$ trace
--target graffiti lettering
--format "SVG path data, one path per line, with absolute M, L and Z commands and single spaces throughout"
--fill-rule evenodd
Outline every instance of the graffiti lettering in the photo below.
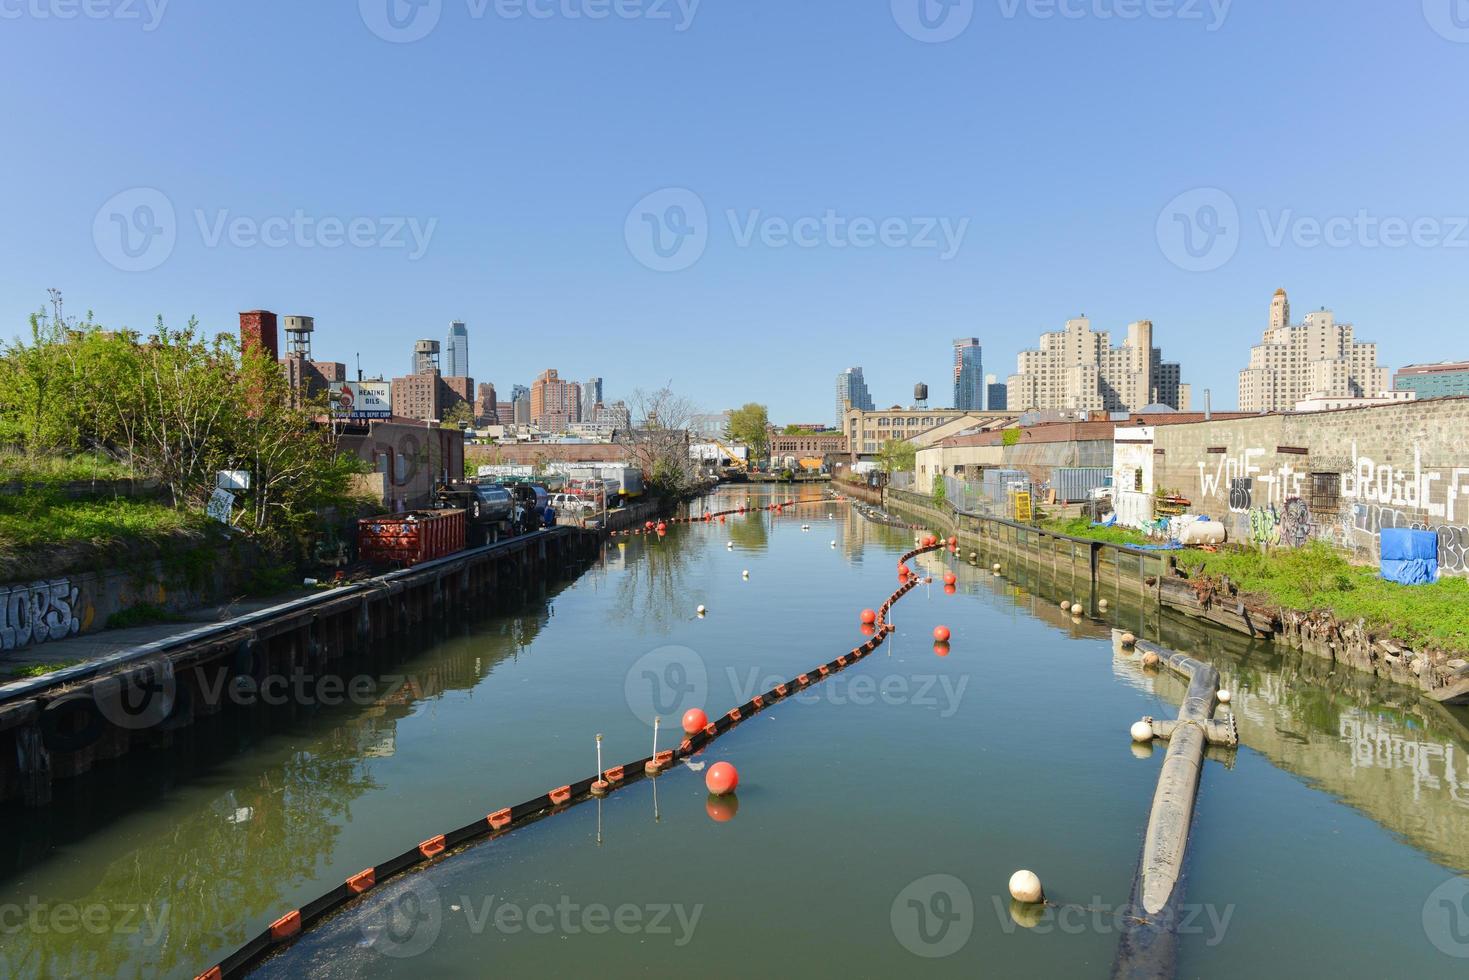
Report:
M 79 591 L 64 578 L 46 582 L 0 588 L 0 649 L 9 650 L 63 638 L 79 632 L 80 622 L 75 615 Z
M 1423 470 L 1421 447 L 1415 445 L 1413 471 L 1397 469 L 1388 464 L 1377 464 L 1372 458 L 1360 455 L 1353 443 L 1352 466 L 1343 474 L 1342 493 L 1344 497 L 1369 503 L 1422 510 L 1430 517 L 1444 518 L 1451 524 L 1457 513 L 1458 502 L 1469 477 L 1469 467 L 1457 467 L 1449 469 L 1446 483 L 1444 471 L 1436 469 Z M 1435 499 L 1435 483 L 1443 483 L 1441 499 Z
M 1281 538 L 1279 516 L 1274 505 L 1252 509 L 1249 513 L 1250 537 L 1251 541 L 1257 544 L 1272 545 L 1279 545 Z
M 1240 513 L 1248 513 L 1253 503 L 1253 480 L 1248 478 L 1233 479 L 1230 484 L 1229 505 L 1231 512 Z
M 1264 448 L 1252 447 L 1245 450 L 1237 456 L 1221 456 L 1212 475 L 1204 462 L 1198 462 L 1201 492 L 1204 497 L 1218 496 L 1227 484 L 1231 511 L 1244 514 L 1257 504 L 1283 504 L 1288 498 L 1301 495 L 1305 474 L 1296 470 L 1292 463 L 1286 461 L 1274 470 L 1266 471 L 1255 462 L 1266 454 Z M 1263 500 L 1258 499 L 1256 483 L 1263 486 Z M 1239 500 L 1247 500 L 1241 506 Z

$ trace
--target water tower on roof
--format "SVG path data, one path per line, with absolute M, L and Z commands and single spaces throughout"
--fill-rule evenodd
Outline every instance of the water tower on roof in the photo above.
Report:
M 284 332 L 287 340 L 286 351 L 287 356 L 299 354 L 306 360 L 311 360 L 311 337 L 314 330 L 314 318 L 310 316 L 288 316 L 281 317 Z
M 914 388 L 914 394 L 915 404 L 918 409 L 926 409 L 928 406 L 929 394 L 929 387 L 924 383 L 917 383 Z

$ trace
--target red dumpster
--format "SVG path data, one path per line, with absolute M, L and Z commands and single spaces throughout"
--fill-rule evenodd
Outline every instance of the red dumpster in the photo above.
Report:
M 387 515 L 360 520 L 358 524 L 358 550 L 360 559 L 370 562 L 408 567 L 447 556 L 464 550 L 466 537 L 466 516 L 464 510 L 434 510 Z

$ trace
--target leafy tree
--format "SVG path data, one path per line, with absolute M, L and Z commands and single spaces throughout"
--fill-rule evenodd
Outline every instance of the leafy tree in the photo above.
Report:
M 1003 446 L 1008 447 L 1018 445 L 1021 439 L 1021 430 L 1018 428 L 1008 428 L 1003 431 L 1002 438 L 1002 442 Z
M 766 406 L 756 403 L 747 403 L 742 407 L 731 412 L 728 428 L 730 437 L 748 447 L 753 461 L 765 458 L 768 454 L 770 446 L 769 431 L 769 418 Z
M 916 464 L 916 446 L 905 440 L 890 439 L 884 443 L 879 452 L 878 461 L 880 468 L 889 475 L 898 472 L 912 472 Z
M 947 503 L 947 488 L 946 483 L 942 474 L 935 475 L 932 491 L 932 499 L 934 503 L 941 506 Z
M 474 411 L 468 402 L 459 401 L 443 414 L 440 427 L 447 429 L 461 429 L 472 426 L 474 422 Z

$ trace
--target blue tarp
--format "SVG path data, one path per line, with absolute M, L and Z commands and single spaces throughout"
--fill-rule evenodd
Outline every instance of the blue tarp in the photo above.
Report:
M 1383 528 L 1380 532 L 1380 574 L 1384 579 L 1406 585 L 1416 585 L 1436 582 L 1439 576 L 1438 561 L 1438 535 L 1433 531 L 1398 528 Z

